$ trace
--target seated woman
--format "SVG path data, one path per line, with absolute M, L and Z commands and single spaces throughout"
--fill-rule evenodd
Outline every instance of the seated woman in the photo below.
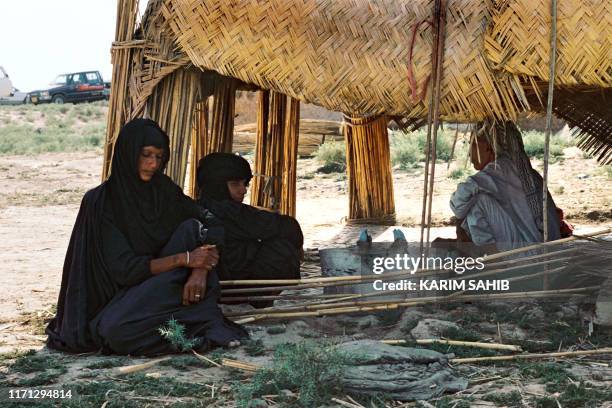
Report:
M 457 241 L 473 243 L 487 253 L 512 249 L 543 241 L 543 222 L 541 198 L 542 178 L 531 166 L 524 150 L 520 133 L 513 123 L 499 124 L 495 127 L 483 126 L 470 147 L 470 159 L 477 173 L 458 185 L 457 190 L 451 195 L 450 206 L 455 216 L 457 229 Z M 549 240 L 559 239 L 567 225 L 560 218 L 553 200 L 549 193 L 548 226 Z M 494 139 L 487 129 L 496 129 L 498 148 L 493 149 Z
M 216 269 L 218 254 L 214 245 L 206 245 L 222 241 L 222 229 L 205 227 L 210 214 L 191 201 L 163 172 L 170 154 L 168 136 L 152 120 L 136 119 L 123 126 L 116 142 L 109 180 L 84 195 L 66 255 L 56 315 L 46 329 L 48 346 L 55 349 L 77 353 L 101 350 L 106 353 L 152 355 L 175 351 L 170 343 L 160 336 L 158 329 L 173 318 L 185 327 L 187 336 L 196 340 L 199 348 L 217 345 L 234 346 L 239 344 L 238 339 L 248 336 L 245 330 L 224 318 L 217 304 L 220 294 L 220 287 Z
M 242 203 L 252 174 L 249 164 L 245 159 L 237 155 L 226 153 L 212 153 L 201 159 L 198 167 L 197 178 L 199 190 L 199 203 L 222 221 L 225 228 L 226 238 L 219 266 L 219 275 L 222 280 L 291 279 L 300 279 L 300 264 L 303 254 L 303 234 L 297 221 L 292 217 L 264 211 Z

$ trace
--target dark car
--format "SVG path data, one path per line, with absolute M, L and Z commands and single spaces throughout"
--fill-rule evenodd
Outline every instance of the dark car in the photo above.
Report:
M 103 81 L 101 75 L 97 70 L 59 75 L 51 84 L 49 89 L 33 91 L 29 93 L 29 101 L 34 104 L 45 103 L 69 103 L 88 102 L 107 99 L 109 95 L 108 88 L 108 84 Z

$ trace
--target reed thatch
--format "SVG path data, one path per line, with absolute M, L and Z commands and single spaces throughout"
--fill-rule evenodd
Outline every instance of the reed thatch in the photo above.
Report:
M 113 45 L 113 80 L 103 177 L 108 175 L 112 146 L 121 125 L 130 117 L 151 116 L 152 100 L 166 77 L 194 66 L 203 71 L 201 76 L 214 72 L 239 81 L 237 87 L 270 90 L 356 117 L 379 115 L 398 118 L 399 122 L 417 124 L 427 117 L 431 71 L 433 0 L 299 0 L 238 0 L 150 0 L 141 25 L 136 29 L 136 0 L 119 0 L 116 39 Z M 523 112 L 542 113 L 545 107 L 550 47 L 550 0 L 447 0 L 446 23 L 440 105 L 441 119 L 445 121 L 472 122 L 491 117 L 513 121 Z M 612 162 L 612 117 L 608 108 L 612 86 L 612 2 L 601 0 L 561 1 L 558 12 L 558 44 L 554 112 L 584 134 L 580 145 L 595 154 L 604 163 Z M 204 80 L 193 75 L 190 94 L 196 101 L 181 97 L 191 108 L 212 94 Z M 192 132 L 193 116 L 189 110 L 184 123 L 171 123 L 174 137 L 184 137 Z M 170 164 L 170 176 L 178 182 L 184 181 L 186 153 Z M 182 91 L 166 88 L 166 97 L 156 99 L 159 104 L 171 103 Z M 183 153 L 188 150 L 187 142 L 180 149 Z
M 423 117 L 427 109 L 422 91 L 431 73 L 430 58 L 432 48 L 431 19 L 434 0 L 363 1 L 347 0 L 327 1 L 321 0 L 289 1 L 285 0 L 229 2 L 225 0 L 166 0 L 167 14 L 179 44 L 196 65 L 338 111 L 354 115 L 383 114 L 416 117 Z M 520 85 L 524 77 L 548 81 L 550 17 L 549 0 L 449 0 L 447 13 L 446 46 L 441 104 L 443 120 L 473 121 L 492 116 L 511 120 L 529 105 Z M 557 83 L 563 86 L 611 87 L 612 80 L 612 3 L 600 0 L 562 2 L 559 12 Z

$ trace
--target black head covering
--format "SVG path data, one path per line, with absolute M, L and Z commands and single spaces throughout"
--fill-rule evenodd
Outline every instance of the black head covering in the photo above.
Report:
M 166 133 L 151 119 L 135 119 L 126 124 L 121 130 L 116 142 L 109 181 L 109 193 L 106 203 L 110 203 L 116 225 L 128 239 L 133 250 L 138 254 L 156 254 L 167 241 L 176 227 L 186 217 L 177 209 L 176 201 L 180 199 L 179 187 L 162 173 L 167 164 L 169 156 L 169 139 Z M 163 149 L 163 159 L 159 170 L 148 183 L 141 180 L 138 171 L 138 162 L 141 151 L 144 146 L 152 146 Z
M 216 200 L 218 201 L 231 199 L 227 186 L 227 181 L 244 179 L 248 183 L 253 177 L 249 163 L 243 157 L 229 153 L 211 153 L 202 158 L 199 163 L 197 173 L 197 180 L 201 198 Z

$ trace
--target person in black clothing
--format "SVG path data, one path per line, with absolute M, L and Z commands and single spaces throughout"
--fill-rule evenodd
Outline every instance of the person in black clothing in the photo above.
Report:
M 48 346 L 55 349 L 77 353 L 101 350 L 106 353 L 152 355 L 175 351 L 170 343 L 160 336 L 158 329 L 173 318 L 185 327 L 187 336 L 196 340 L 198 349 L 216 345 L 234 346 L 239 344 L 238 339 L 248 336 L 245 330 L 224 318 L 217 304 L 220 294 L 219 279 L 217 275 L 218 252 L 215 245 L 223 243 L 223 229 L 216 225 L 212 214 L 196 205 L 163 172 L 170 154 L 168 137 L 154 121 L 137 118 L 123 127 L 116 142 L 109 180 L 85 194 L 74 227 L 65 259 L 56 315 L 46 329 Z
M 220 255 L 219 275 L 221 280 L 293 279 L 300 279 L 300 265 L 303 255 L 303 236 L 299 223 L 292 217 L 264 211 L 242 203 L 252 174 L 249 164 L 245 159 L 237 155 L 226 153 L 211 153 L 200 160 L 197 173 L 199 196 L 198 202 L 205 208 L 209 209 L 224 225 L 226 234 L 225 245 Z M 268 302 L 253 302 L 257 306 L 269 305 Z

